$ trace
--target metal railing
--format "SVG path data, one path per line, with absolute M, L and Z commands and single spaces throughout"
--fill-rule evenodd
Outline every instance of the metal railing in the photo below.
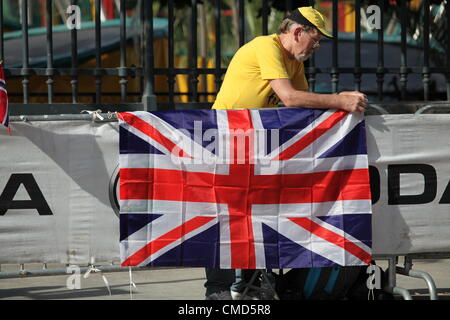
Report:
M 36 76 L 46 80 L 47 90 L 47 104 L 54 104 L 61 95 L 70 95 L 72 104 L 80 104 L 80 96 L 89 96 L 93 105 L 105 105 L 101 98 L 110 90 L 104 86 L 104 76 L 112 76 L 116 78 L 119 89 L 115 94 L 121 104 L 136 103 L 135 107 L 141 109 L 210 108 L 212 101 L 205 101 L 205 97 L 216 95 L 219 89 L 226 70 L 223 60 L 225 54 L 222 42 L 223 35 L 230 30 L 224 30 L 222 21 L 224 17 L 223 1 L 212 0 L 214 23 L 214 30 L 209 33 L 214 34 L 215 40 L 212 67 L 198 66 L 200 39 L 199 11 L 203 5 L 197 0 L 193 0 L 183 13 L 189 15 L 188 37 L 190 44 L 187 49 L 188 67 L 176 66 L 176 43 L 174 25 L 179 13 L 176 9 L 174 0 L 168 0 L 166 12 L 168 21 L 166 49 L 167 66 L 155 66 L 153 11 L 152 1 L 137 0 L 135 19 L 139 26 L 138 38 L 140 65 L 130 65 L 127 61 L 127 47 L 130 34 L 130 27 L 127 23 L 127 13 L 125 0 L 119 0 L 119 45 L 117 66 L 105 68 L 102 64 L 102 0 L 95 0 L 94 30 L 95 53 L 93 57 L 96 65 L 92 68 L 80 68 L 79 31 L 75 28 L 70 31 L 70 62 L 66 67 L 55 66 L 53 13 L 56 0 L 46 0 L 45 32 L 46 54 L 45 67 L 33 65 L 30 60 L 30 38 L 28 16 L 30 0 L 21 0 L 22 33 L 20 38 L 21 56 L 20 66 L 9 65 L 6 50 L 10 40 L 5 39 L 5 29 L 2 22 L 0 26 L 0 59 L 5 62 L 6 78 L 20 78 L 22 101 L 17 105 L 28 105 L 31 97 L 43 95 L 32 91 L 32 77 Z M 375 100 L 382 101 L 387 94 L 385 90 L 387 75 L 397 75 L 399 79 L 399 88 L 395 95 L 402 100 L 410 100 L 412 96 L 408 90 L 408 80 L 413 75 L 421 76 L 423 87 L 423 100 L 450 100 L 450 32 L 445 32 L 445 64 L 434 66 L 430 62 L 432 49 L 429 36 L 420 37 L 421 65 L 415 65 L 408 61 L 408 49 L 410 45 L 408 38 L 408 19 L 407 0 L 398 1 L 401 31 L 399 48 L 400 64 L 396 66 L 388 66 L 387 62 L 392 58 L 385 55 L 385 1 L 377 1 L 381 15 L 381 28 L 376 31 L 376 67 L 368 65 L 362 50 L 365 39 L 361 35 L 361 9 L 367 6 L 367 2 L 360 0 L 353 1 L 355 21 L 353 34 L 354 54 L 353 66 L 341 66 L 339 48 L 342 44 L 343 37 L 339 32 L 339 0 L 331 0 L 333 34 L 334 38 L 330 41 L 330 66 L 323 66 L 315 57 L 307 61 L 305 70 L 311 90 L 316 92 L 319 75 L 330 75 L 331 92 L 339 92 L 343 75 L 352 75 L 354 90 L 363 90 L 364 75 L 376 76 L 376 92 L 372 92 Z M 246 7 L 250 4 L 244 0 L 236 0 L 238 36 L 237 42 L 240 47 L 248 41 Z M 269 21 L 272 2 L 268 0 L 261 0 L 261 36 L 270 33 Z M 428 35 L 433 31 L 431 25 L 436 19 L 430 22 L 430 0 L 424 0 L 421 7 L 423 27 L 421 33 Z M 431 77 L 434 73 L 445 77 L 445 93 L 435 93 Z M 57 92 L 55 86 L 62 76 L 70 76 L 70 93 Z M 80 93 L 80 76 L 92 76 L 92 91 L 88 93 Z M 199 87 L 200 78 L 212 74 L 215 88 L 212 92 Z M 439 16 L 441 20 L 450 21 L 450 1 L 443 1 L 439 7 L 443 13 Z M 188 76 L 188 92 L 181 92 L 176 90 L 179 75 Z M 130 91 L 128 87 L 130 79 L 135 77 L 141 81 L 141 91 Z M 155 90 L 155 79 L 159 75 L 168 90 L 159 91 Z M 283 1 L 285 10 L 293 9 L 295 1 Z M 4 1 L 0 1 L 0 16 L 4 14 Z M 180 101 L 179 96 L 188 96 L 187 101 Z M 157 103 L 156 98 L 165 97 L 165 101 Z M 70 0 L 71 5 L 78 5 L 78 0 Z M 11 111 L 15 114 L 13 104 Z
M 114 68 L 108 68 L 102 67 L 102 25 L 100 16 L 102 5 L 102 0 L 95 0 L 95 34 L 94 38 L 95 44 L 95 68 L 79 68 L 78 29 L 72 28 L 70 32 L 70 66 L 56 67 L 54 63 L 54 51 L 53 8 L 55 0 L 47 0 L 45 5 L 46 15 L 45 39 L 46 43 L 46 67 L 32 67 L 30 63 L 28 11 L 29 0 L 22 0 L 20 16 L 22 21 L 22 31 L 20 43 L 22 57 L 20 67 L 8 67 L 8 58 L 5 54 L 5 47 L 9 44 L 5 40 L 5 31 L 2 18 L 0 25 L 0 59 L 4 62 L 7 81 L 9 77 L 22 77 L 22 102 L 17 105 L 26 105 L 30 103 L 30 96 L 42 95 L 40 93 L 30 92 L 30 77 L 35 76 L 46 78 L 47 90 L 47 104 L 54 104 L 55 96 L 67 95 L 67 93 L 55 92 L 55 84 L 60 76 L 70 76 L 71 104 L 79 104 L 79 77 L 83 75 L 92 76 L 95 80 L 95 90 L 89 94 L 94 98 L 93 104 L 102 105 L 102 77 L 107 76 L 116 76 L 120 87 L 120 103 L 127 103 L 127 85 L 129 77 L 140 77 L 143 81 L 142 90 L 140 94 L 142 107 L 148 109 L 155 107 L 156 103 L 153 91 L 154 70 L 153 59 L 153 40 L 152 7 L 150 1 L 139 1 L 139 23 L 141 28 L 139 36 L 141 51 L 142 63 L 144 67 L 127 66 L 127 31 L 126 10 L 120 10 L 120 21 L 119 30 L 120 34 L 119 55 L 119 64 Z M 3 18 L 3 11 L 4 1 L 0 1 L 0 14 Z M 120 8 L 125 8 L 126 0 L 120 0 Z M 78 0 L 70 0 L 71 5 L 77 5 Z M 14 115 L 14 103 L 12 110 Z

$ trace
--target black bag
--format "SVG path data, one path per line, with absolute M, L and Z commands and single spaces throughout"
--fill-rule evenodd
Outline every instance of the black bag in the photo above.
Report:
M 364 300 L 371 299 L 367 285 L 368 276 L 367 271 L 367 266 L 351 266 L 339 267 L 308 268 L 302 269 L 292 269 L 280 276 L 276 276 L 276 290 L 281 300 L 349 300 Z M 392 297 L 381 289 L 375 289 L 373 292 L 374 299 L 388 299 Z M 382 280 L 381 287 L 383 289 L 386 278 L 384 273 L 380 267 Z

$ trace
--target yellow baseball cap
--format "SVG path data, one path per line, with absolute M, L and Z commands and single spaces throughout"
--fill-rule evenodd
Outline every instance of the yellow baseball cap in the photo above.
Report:
M 334 37 L 325 29 L 325 19 L 321 13 L 309 5 L 308 7 L 300 7 L 292 11 L 287 17 L 292 20 L 303 25 L 308 25 L 317 28 L 320 33 L 324 36 L 330 38 Z

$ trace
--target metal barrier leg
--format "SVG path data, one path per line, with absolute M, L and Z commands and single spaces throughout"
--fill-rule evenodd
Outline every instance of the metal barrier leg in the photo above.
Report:
M 245 284 L 245 288 L 241 296 L 240 300 L 244 300 L 246 296 L 249 291 L 249 289 L 253 289 L 257 291 L 261 291 L 266 289 L 253 285 L 257 277 L 261 274 L 262 276 L 262 280 L 267 286 L 273 295 L 274 300 L 279 300 L 279 297 L 274 287 L 273 287 L 269 278 L 266 270 L 255 270 L 249 282 Z
M 245 288 L 240 299 L 241 300 L 243 300 L 249 291 L 249 289 L 255 289 L 259 288 L 253 285 L 253 284 L 259 274 L 260 274 L 261 270 L 255 270 L 255 271 L 252 276 L 249 282 L 245 284 Z
M 427 284 L 429 290 L 430 296 L 430 300 L 438 300 L 437 291 L 435 283 L 431 276 L 427 273 L 423 271 L 417 270 L 412 270 L 412 259 L 408 257 L 405 257 L 405 261 L 404 263 L 405 267 L 398 267 L 396 268 L 396 272 L 400 274 L 412 277 L 417 278 L 423 279 Z
M 274 296 L 274 300 L 280 300 L 278 295 L 275 289 L 272 285 L 271 281 L 268 276 L 266 271 L 264 270 L 263 269 L 262 274 L 263 279 L 267 285 L 269 289 L 273 294 Z
M 395 294 L 399 294 L 403 296 L 404 300 L 412 300 L 412 298 L 408 290 L 404 288 L 397 287 L 393 287 L 392 289 L 392 293 Z
M 384 290 L 393 294 L 400 294 L 403 298 L 405 300 L 412 300 L 412 298 L 408 290 L 404 288 L 398 287 L 396 285 L 396 263 L 398 258 L 397 256 L 393 256 L 388 258 L 389 265 L 388 270 L 388 282 L 387 286 Z

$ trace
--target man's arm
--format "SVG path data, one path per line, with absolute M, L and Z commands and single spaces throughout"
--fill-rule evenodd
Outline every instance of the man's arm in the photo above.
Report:
M 350 112 L 364 112 L 366 107 L 367 97 L 362 93 L 356 91 L 348 92 L 342 92 L 339 94 L 318 94 L 305 91 L 296 90 L 292 85 L 290 79 L 271 79 L 270 83 L 274 91 L 286 107 L 301 107 L 326 109 L 333 108 L 344 110 Z

